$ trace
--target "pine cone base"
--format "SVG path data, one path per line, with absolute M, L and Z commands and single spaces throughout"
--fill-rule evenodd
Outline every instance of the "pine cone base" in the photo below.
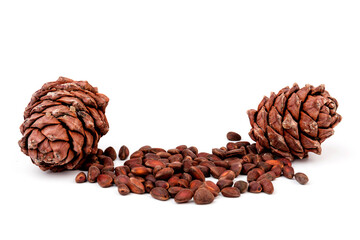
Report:
M 301 88 L 295 83 L 292 88 L 286 87 L 282 89 L 276 94 L 272 92 L 269 97 L 264 97 L 260 103 L 257 110 L 252 109 L 247 111 L 250 122 L 251 128 L 249 135 L 256 143 L 257 151 L 262 152 L 269 151 L 281 157 L 287 158 L 291 160 L 298 158 L 302 159 L 307 156 L 309 152 L 313 152 L 317 154 L 321 154 L 321 143 L 334 134 L 333 128 L 341 121 L 342 117 L 337 113 L 338 103 L 336 99 L 330 96 L 323 85 L 316 87 L 308 85 Z

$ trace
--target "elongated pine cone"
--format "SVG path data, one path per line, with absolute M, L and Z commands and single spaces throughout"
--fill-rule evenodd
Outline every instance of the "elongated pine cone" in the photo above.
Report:
M 29 156 L 34 164 L 38 166 L 43 170 L 61 171 L 68 169 L 78 169 L 84 161 L 87 155 L 96 153 L 99 139 L 108 132 L 109 126 L 105 114 L 105 110 L 109 100 L 107 96 L 98 92 L 97 88 L 92 87 L 87 81 L 75 81 L 61 76 L 57 81 L 45 83 L 42 88 L 34 93 L 24 113 L 24 121 L 20 128 L 23 137 L 19 142 L 22 152 Z
M 293 160 L 295 158 L 303 158 L 307 156 L 309 151 L 317 154 L 321 154 L 321 143 L 327 138 L 334 134 L 333 128 L 341 121 L 342 117 L 337 112 L 338 103 L 336 99 L 331 97 L 323 85 L 316 87 L 308 85 L 300 89 L 296 82 L 292 88 L 286 87 L 282 89 L 276 94 L 272 92 L 269 98 L 265 96 L 260 103 L 257 110 L 252 109 L 247 111 L 252 129 L 250 130 L 249 135 L 256 143 L 257 150 L 260 152 L 269 151 L 279 156 Z

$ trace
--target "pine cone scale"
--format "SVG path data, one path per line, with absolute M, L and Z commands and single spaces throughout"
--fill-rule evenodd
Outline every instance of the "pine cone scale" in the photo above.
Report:
M 63 115 L 57 118 L 62 124 L 66 125 L 66 126 L 69 130 L 77 132 L 83 135 L 84 135 L 84 130 L 82 122 L 77 118 L 69 116 L 70 115 Z
M 282 117 L 281 116 L 278 112 L 275 107 L 272 107 L 270 110 L 268 118 L 269 118 L 269 123 L 270 127 L 272 127 L 275 131 L 280 133 L 281 134 L 283 133 L 283 129 L 281 125 L 282 121 Z
M 62 141 L 50 141 L 50 146 L 53 152 L 54 156 L 58 162 L 60 162 L 65 159 L 68 155 L 68 152 L 70 148 L 70 144 L 68 142 Z
M 284 137 L 286 142 L 289 147 L 289 148 L 295 152 L 299 153 L 299 154 L 304 151 L 302 146 L 299 140 L 298 140 L 292 136 L 286 131 L 284 131 Z
M 51 152 L 52 148 L 51 150 L 50 144 L 48 139 L 44 139 L 44 141 L 43 141 L 37 145 L 38 151 L 43 154 L 45 154 Z
M 95 136 L 97 137 L 93 137 L 93 136 L 90 132 L 86 131 L 85 134 L 85 142 L 83 150 L 86 155 L 89 154 L 95 154 L 97 150 L 97 142 L 99 139 L 98 135 Z
M 296 94 L 292 94 L 288 101 L 287 105 L 287 109 L 290 114 L 292 115 L 295 120 L 299 120 L 300 109 L 301 103 L 299 96 Z
M 55 125 L 48 125 L 41 130 L 41 132 L 45 137 L 51 141 L 61 140 L 65 141 L 69 141 L 69 137 L 66 130 L 59 124 Z
M 84 145 L 84 135 L 73 131 L 68 131 L 68 135 L 69 134 L 72 141 L 73 150 L 78 153 L 81 153 L 83 145 Z
M 28 149 L 36 149 L 41 142 L 46 138 L 38 129 L 33 129 L 35 130 L 31 131 L 30 136 L 29 134 L 27 145 L 28 145 Z
M 310 136 L 311 137 L 316 138 L 318 135 L 318 126 L 316 122 L 309 116 L 306 113 L 302 112 L 301 113 L 301 117 L 299 123 L 300 128 L 302 132 Z
M 275 131 L 272 127 L 268 126 L 267 127 L 267 133 L 269 141 L 271 146 L 275 148 L 285 152 L 289 151 L 289 149 L 285 141 L 284 137 Z
M 59 124 L 61 123 L 54 117 L 49 114 L 46 114 L 42 116 L 34 121 L 31 125 L 32 129 L 33 128 L 43 129 L 45 126 Z

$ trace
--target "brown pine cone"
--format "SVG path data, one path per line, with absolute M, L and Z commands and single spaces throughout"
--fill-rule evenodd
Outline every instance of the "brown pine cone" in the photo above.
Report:
M 256 142 L 256 147 L 259 152 L 270 151 L 279 156 L 291 159 L 298 158 L 303 158 L 307 156 L 308 152 L 321 153 L 321 143 L 327 138 L 334 134 L 333 128 L 342 120 L 341 116 L 336 112 L 338 105 L 337 99 L 331 97 L 323 85 L 316 87 L 308 85 L 300 89 L 296 82 L 292 88 L 286 87 L 281 90 L 276 94 L 272 92 L 269 98 L 265 96 L 259 105 L 257 110 L 252 109 L 247 111 L 252 129 L 249 132 L 250 137 Z
M 86 81 L 75 81 L 61 76 L 57 81 L 45 83 L 42 88 L 34 93 L 24 113 L 24 121 L 20 128 L 23 137 L 19 142 L 22 152 L 29 156 L 34 164 L 38 166 L 43 170 L 61 171 L 68 169 L 76 169 L 80 167 L 87 155 L 96 153 L 99 139 L 108 132 L 109 126 L 105 114 L 105 110 L 109 100 L 104 94 L 98 93 L 98 89 L 93 87 Z

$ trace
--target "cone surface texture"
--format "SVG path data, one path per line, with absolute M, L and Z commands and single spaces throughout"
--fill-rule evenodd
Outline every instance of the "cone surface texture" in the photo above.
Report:
M 333 129 L 342 119 L 337 112 L 338 103 L 336 99 L 330 96 L 323 85 L 316 87 L 309 85 L 301 88 L 295 83 L 292 88 L 287 87 L 283 88 L 276 94 L 272 92 L 270 97 L 264 97 L 256 110 L 252 109 L 247 112 L 252 127 L 249 133 L 250 137 L 256 142 L 257 151 L 262 152 L 269 151 L 279 156 L 290 159 L 307 157 L 309 151 L 317 154 L 321 154 L 321 143 L 335 133 Z
M 99 139 L 108 132 L 109 126 L 105 114 L 105 110 L 109 100 L 105 95 L 98 93 L 98 89 L 93 87 L 86 81 L 74 81 L 67 78 L 61 77 L 56 81 L 46 83 L 37 91 L 33 94 L 31 100 L 25 110 L 24 115 L 24 123 L 19 127 L 23 136 L 19 143 L 22 152 L 29 156 L 34 164 L 38 166 L 43 170 L 61 171 L 68 169 L 76 169 L 80 167 L 87 155 L 96 153 Z

